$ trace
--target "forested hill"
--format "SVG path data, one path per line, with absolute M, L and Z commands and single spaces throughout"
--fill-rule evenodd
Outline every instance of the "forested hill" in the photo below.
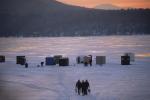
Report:
M 54 0 L 0 0 L 0 36 L 54 36 L 85 36 L 106 35 L 112 35 L 145 34 L 150 34 L 150 9 L 141 9 L 119 10 L 105 10 L 91 9 L 68 5 L 58 2 Z

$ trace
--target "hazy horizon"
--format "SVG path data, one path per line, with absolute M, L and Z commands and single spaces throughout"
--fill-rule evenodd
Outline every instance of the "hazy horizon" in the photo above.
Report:
M 150 8 L 150 1 L 148 0 L 131 0 L 133 1 L 129 0 L 55 0 L 66 4 L 72 5 L 84 7 L 89 8 L 94 8 L 99 5 L 108 4 L 110 4 L 121 7 L 122 8 Z

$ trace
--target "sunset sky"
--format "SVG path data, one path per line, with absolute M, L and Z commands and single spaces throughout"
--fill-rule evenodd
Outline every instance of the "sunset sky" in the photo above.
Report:
M 81 6 L 86 7 L 92 8 L 98 5 L 103 4 L 112 4 L 117 6 L 125 8 L 123 7 L 127 8 L 125 7 L 141 8 L 150 8 L 150 0 L 58 0 L 56 1 L 61 1 L 61 2 L 73 5 Z

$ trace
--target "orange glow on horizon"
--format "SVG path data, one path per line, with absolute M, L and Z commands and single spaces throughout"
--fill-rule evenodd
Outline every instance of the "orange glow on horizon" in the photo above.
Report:
M 150 0 L 56 0 L 67 4 L 80 6 L 84 7 L 93 8 L 98 5 L 103 4 L 111 4 L 124 8 L 128 8 L 128 7 L 132 8 L 130 7 L 135 8 L 150 8 Z
M 141 54 L 138 54 L 135 56 L 140 57 L 150 57 L 150 53 L 145 53 Z

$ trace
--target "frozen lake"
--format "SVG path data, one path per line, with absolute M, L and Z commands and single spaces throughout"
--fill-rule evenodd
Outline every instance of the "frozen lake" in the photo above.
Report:
M 6 63 L 0 63 L 0 100 L 150 100 L 150 40 L 150 36 L 111 36 L 105 37 L 71 37 L 49 38 L 0 38 L 0 55 L 6 55 Z M 43 61 L 46 56 L 51 56 L 56 54 L 61 54 L 69 57 L 71 62 L 69 67 L 64 67 L 52 66 L 36 67 L 36 65 L 39 64 L 39 61 Z M 87 55 L 91 54 L 95 57 L 97 55 L 106 55 L 106 65 L 100 66 L 94 63 L 92 67 L 85 67 L 81 64 L 76 64 L 75 58 L 79 55 Z M 74 85 L 78 79 L 84 80 L 88 79 L 90 83 L 91 93 L 87 96 L 80 96 L 75 93 Z M 126 52 L 131 52 L 135 53 L 136 57 L 135 61 L 130 65 L 124 66 L 120 64 L 120 56 Z M 26 55 L 29 63 L 29 68 L 24 68 L 24 66 L 14 64 L 16 55 Z
M 121 55 L 126 52 L 132 52 L 136 54 L 136 56 L 141 57 L 150 57 L 150 36 L 103 36 L 101 37 L 66 37 L 46 38 L 0 38 L 0 54 L 6 55 L 8 61 L 13 61 L 16 55 L 26 55 L 28 58 L 29 62 L 34 62 L 38 60 L 36 59 L 43 60 L 46 56 L 50 56 L 59 54 L 64 56 L 68 56 L 72 58 L 77 56 L 78 55 L 92 54 L 93 55 L 104 55 L 108 56 L 108 58 L 112 59 L 112 57 L 117 57 L 119 60 Z

